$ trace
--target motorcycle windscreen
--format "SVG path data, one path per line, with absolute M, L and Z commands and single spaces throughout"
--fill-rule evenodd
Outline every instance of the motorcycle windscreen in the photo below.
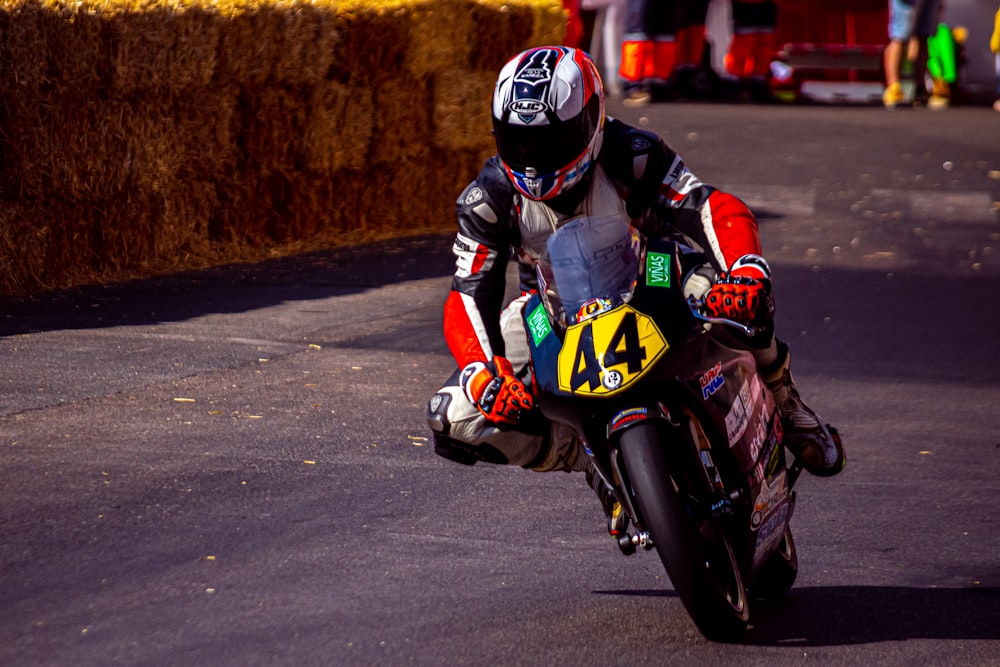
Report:
M 641 236 L 623 218 L 615 216 L 577 218 L 566 223 L 550 236 L 538 264 L 539 284 L 543 300 L 554 321 L 566 326 L 583 321 L 628 302 L 634 290 L 639 271 Z

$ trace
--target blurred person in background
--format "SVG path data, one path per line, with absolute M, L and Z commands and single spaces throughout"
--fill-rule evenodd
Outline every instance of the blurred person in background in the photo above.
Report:
M 581 12 L 584 16 L 585 33 L 581 48 L 590 54 L 599 68 L 607 95 L 617 96 L 621 94 L 623 88 L 619 72 L 621 62 L 622 46 L 624 40 L 626 4 L 625 0 L 580 0 Z
M 718 78 L 712 67 L 709 46 L 706 35 L 706 22 L 710 0 L 677 0 L 675 18 L 676 24 L 677 60 L 672 76 L 674 92 L 679 96 L 707 97 L 713 93 Z
M 951 89 L 957 80 L 958 71 L 962 58 L 962 49 L 965 39 L 965 29 L 961 27 L 952 28 L 944 23 L 939 23 L 936 33 L 927 39 L 928 56 L 927 65 L 928 80 L 924 83 L 930 85 L 930 96 L 926 102 L 929 109 L 945 109 L 950 105 Z M 917 39 L 911 39 L 911 56 L 917 42 Z
M 710 93 L 716 78 L 708 58 L 706 34 L 706 20 L 710 0 L 626 0 L 626 26 L 621 51 L 621 74 L 626 83 L 626 106 L 641 106 L 655 97 L 666 98 L 703 97 Z
M 994 111 L 1000 112 L 1000 8 L 998 8 L 994 18 L 994 26 L 990 41 L 990 49 L 994 56 L 995 64 L 995 71 L 997 79 L 996 99 L 993 105 Z
M 676 8 L 674 2 L 661 0 L 625 0 L 626 11 L 625 30 L 622 44 L 620 73 L 624 82 L 626 106 L 641 106 L 651 101 L 654 87 L 665 86 L 673 71 L 678 59 L 676 25 Z
M 566 31 L 563 42 L 567 46 L 574 48 L 583 48 L 584 35 L 586 31 L 584 19 L 580 4 L 580 0 L 562 0 L 562 4 L 566 18 Z
M 883 58 L 886 88 L 883 94 L 883 104 L 889 110 L 907 102 L 907 97 L 901 86 L 901 72 L 909 49 L 909 59 L 912 63 L 915 84 L 914 105 L 928 105 L 934 108 L 947 107 L 947 99 L 942 101 L 941 95 L 930 95 L 935 99 L 930 99 L 924 82 L 927 74 L 928 39 L 937 32 L 942 6 L 942 0 L 889 0 L 888 23 L 889 41 L 885 48 Z M 908 46 L 913 39 L 913 47 Z
M 733 34 L 724 62 L 726 73 L 746 83 L 752 92 L 766 93 L 771 61 L 774 59 L 776 48 L 775 28 L 777 20 L 777 3 L 773 0 L 735 0 L 731 2 Z

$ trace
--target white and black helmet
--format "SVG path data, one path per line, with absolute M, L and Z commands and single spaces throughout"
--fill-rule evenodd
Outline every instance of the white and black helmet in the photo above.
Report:
M 529 49 L 517 55 L 502 68 L 495 87 L 492 105 L 493 126 L 498 155 L 509 177 L 520 193 L 533 200 L 548 200 L 569 189 L 583 178 L 601 149 L 605 115 L 604 91 L 596 66 L 584 51 L 560 46 L 548 46 Z

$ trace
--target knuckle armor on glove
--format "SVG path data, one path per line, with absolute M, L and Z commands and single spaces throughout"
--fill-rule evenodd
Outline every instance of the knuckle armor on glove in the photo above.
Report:
M 758 325 L 766 323 L 773 313 L 773 299 L 768 282 L 753 279 L 733 277 L 723 274 L 718 282 L 711 287 L 705 301 L 706 309 L 711 316 L 724 318 L 751 325 Z
M 495 423 L 512 425 L 517 423 L 521 415 L 533 408 L 533 399 L 522 381 L 515 376 L 511 362 L 503 357 L 495 357 L 491 363 L 473 362 L 463 369 L 460 380 L 461 387 L 466 396 L 486 418 Z
M 705 298 L 705 309 L 709 315 L 732 320 L 754 326 L 762 326 L 770 323 L 774 313 L 774 301 L 771 289 L 769 267 L 763 259 L 755 255 L 741 257 L 734 265 L 731 272 L 724 272 L 720 274 L 717 281 L 710 289 Z

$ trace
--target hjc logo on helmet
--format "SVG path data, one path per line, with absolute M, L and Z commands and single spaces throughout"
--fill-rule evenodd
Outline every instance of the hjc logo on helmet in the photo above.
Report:
M 516 113 L 525 123 L 530 123 L 538 113 L 544 112 L 549 106 L 542 101 L 530 99 L 519 99 L 511 102 L 508 106 L 511 112 Z

